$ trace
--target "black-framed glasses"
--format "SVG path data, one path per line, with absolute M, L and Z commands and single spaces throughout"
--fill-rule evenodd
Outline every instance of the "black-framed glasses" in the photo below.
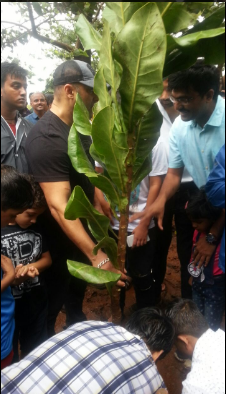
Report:
M 194 97 L 183 97 L 177 98 L 170 96 L 171 103 L 172 101 L 174 104 L 177 103 L 184 105 L 185 105 L 189 104 L 193 99 L 194 101 Z

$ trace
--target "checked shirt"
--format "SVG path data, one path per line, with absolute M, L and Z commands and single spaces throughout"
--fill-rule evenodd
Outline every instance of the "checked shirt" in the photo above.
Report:
M 165 386 L 149 351 L 145 344 L 139 337 L 132 334 L 121 327 L 108 323 L 89 321 L 74 325 L 46 341 L 18 363 L 12 365 L 2 370 L 2 394 L 69 394 L 73 393 L 80 394 L 155 394 L 157 390 Z

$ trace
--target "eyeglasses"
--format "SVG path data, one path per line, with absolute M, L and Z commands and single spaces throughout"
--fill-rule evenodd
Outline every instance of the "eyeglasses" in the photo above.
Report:
M 171 96 L 170 97 L 171 102 L 175 103 L 179 103 L 180 104 L 185 105 L 189 104 L 193 99 L 194 101 L 194 97 L 187 97 L 175 98 Z

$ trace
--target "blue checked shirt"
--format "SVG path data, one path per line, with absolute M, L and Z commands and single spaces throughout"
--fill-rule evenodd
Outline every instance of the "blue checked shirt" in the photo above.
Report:
M 169 164 L 169 168 L 180 168 L 185 166 L 192 177 L 195 183 L 199 188 L 205 185 L 211 170 L 213 169 L 216 155 L 225 142 L 225 101 L 220 95 L 218 98 L 215 109 L 210 118 L 203 129 L 193 121 L 183 122 L 180 116 L 174 122 L 170 132 L 170 143 Z
M 108 323 L 90 321 L 74 325 L 46 341 L 18 363 L 4 369 L 1 374 L 2 394 L 70 394 L 74 393 L 79 394 L 155 394 L 157 390 L 165 386 L 149 351 L 146 345 L 139 337 L 127 332 L 124 328 Z

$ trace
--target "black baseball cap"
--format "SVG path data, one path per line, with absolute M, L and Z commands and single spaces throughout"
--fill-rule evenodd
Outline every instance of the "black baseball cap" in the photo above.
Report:
M 64 85 L 68 83 L 80 83 L 89 87 L 92 88 L 94 87 L 94 82 L 95 72 L 91 66 L 87 63 L 82 61 L 76 60 L 68 60 L 63 63 L 59 66 L 58 66 L 53 75 L 53 85 L 55 86 Z

